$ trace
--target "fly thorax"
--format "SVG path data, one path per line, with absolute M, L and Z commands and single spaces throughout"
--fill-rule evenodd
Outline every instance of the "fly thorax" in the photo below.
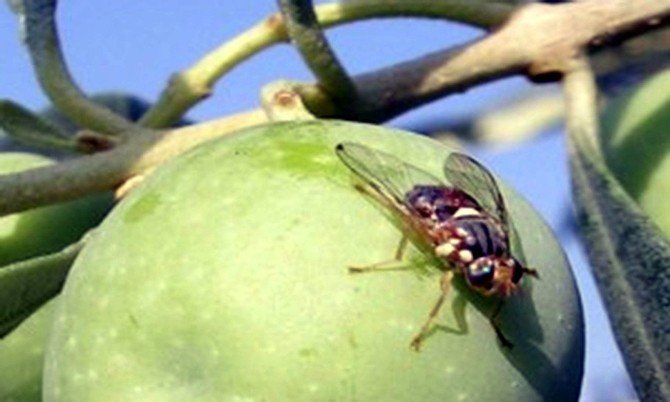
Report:
M 475 212 L 479 207 L 474 199 L 462 191 L 452 187 L 437 185 L 418 185 L 406 194 L 405 201 L 416 214 L 422 219 L 428 220 L 433 224 L 438 225 L 452 219 L 458 211 L 467 209 Z

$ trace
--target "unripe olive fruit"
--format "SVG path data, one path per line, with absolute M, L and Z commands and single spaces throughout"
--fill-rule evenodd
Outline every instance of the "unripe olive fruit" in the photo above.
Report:
M 545 223 L 518 194 L 502 186 L 529 264 L 539 271 L 541 280 L 523 279 L 523 291 L 507 300 L 500 315 L 501 329 L 514 344 L 512 350 L 501 346 L 488 320 L 496 301 L 474 293 L 457 276 L 433 330 L 418 353 L 408 347 L 439 295 L 441 271 L 415 249 L 408 250 L 409 269 L 351 275 L 347 266 L 375 263 L 392 257 L 402 233 L 380 205 L 354 188 L 351 172 L 337 159 L 333 148 L 342 141 L 355 141 L 388 152 L 439 177 L 449 149 L 428 138 L 376 126 L 334 121 L 278 123 L 245 130 L 203 145 L 159 168 L 111 213 L 78 258 L 64 288 L 48 347 L 45 381 L 46 401 L 335 401 L 480 401 L 575 400 L 579 393 L 583 361 L 583 325 L 578 295 L 565 256 Z
M 670 113 L 670 93 L 666 90 L 670 85 L 670 70 L 666 70 L 652 77 L 633 90 L 612 100 L 602 115 L 602 142 L 607 164 L 624 188 L 666 235 L 670 237 L 670 208 L 668 208 L 668 195 L 670 191 Z

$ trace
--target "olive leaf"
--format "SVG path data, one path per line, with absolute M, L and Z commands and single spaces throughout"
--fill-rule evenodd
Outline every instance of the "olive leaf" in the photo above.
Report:
M 140 97 L 130 93 L 120 92 L 112 91 L 114 92 L 103 92 L 90 95 L 90 100 L 95 102 L 126 118 L 131 121 L 138 121 L 151 106 L 151 103 Z M 40 116 L 59 127 L 63 131 L 71 135 L 82 128 L 56 108 L 50 107 L 40 112 Z M 175 127 L 190 124 L 193 122 L 182 119 L 175 123 Z
M 641 400 L 670 401 L 670 313 L 670 243 L 660 230 L 629 196 L 606 166 L 601 153 L 588 144 L 582 133 L 574 132 L 571 141 L 571 160 L 572 178 L 578 221 L 598 286 L 605 303 L 615 336 L 624 356 L 625 363 Z
M 78 254 L 83 245 L 83 240 L 58 252 L 14 263 L 0 268 L 0 339 L 8 334 L 42 305 L 58 294 L 61 289 L 71 265 Z
M 54 149 L 52 148 L 76 151 L 76 143 L 70 138 L 55 125 L 43 118 L 31 112 L 22 106 L 9 100 L 0 100 L 0 129 L 11 137 L 24 144 L 43 148 Z

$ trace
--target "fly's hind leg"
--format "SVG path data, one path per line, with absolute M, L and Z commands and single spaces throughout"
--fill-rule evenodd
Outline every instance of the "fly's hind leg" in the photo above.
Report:
M 408 268 L 408 263 L 402 260 L 408 244 L 408 238 L 404 234 L 398 245 L 393 259 L 388 260 L 364 266 L 349 266 L 349 273 L 359 273 L 381 271 L 385 271 L 402 270 Z
M 421 328 L 417 335 L 415 335 L 410 344 L 410 347 L 416 351 L 419 351 L 423 341 L 430 331 L 431 325 L 439 312 L 445 300 L 450 288 L 453 275 L 453 271 L 446 271 L 442 277 L 440 282 L 441 292 L 439 297 L 430 312 L 427 319 Z
M 505 336 L 500 327 L 499 318 L 500 313 L 504 304 L 504 300 L 500 299 L 494 309 L 490 317 L 489 316 L 489 321 L 493 328 L 499 341 L 503 347 L 510 349 L 514 346 L 512 342 Z

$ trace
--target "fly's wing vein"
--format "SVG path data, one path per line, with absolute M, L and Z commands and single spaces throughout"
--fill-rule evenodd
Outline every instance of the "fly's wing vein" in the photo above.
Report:
M 445 185 L 442 181 L 429 173 L 419 168 L 402 161 L 396 157 L 387 153 L 356 143 L 347 142 L 339 144 L 336 148 L 336 153 L 345 165 L 367 183 L 378 187 L 400 204 L 405 204 L 405 195 L 417 185 Z
M 495 179 L 489 171 L 483 166 L 472 158 L 464 154 L 458 153 L 452 153 L 447 158 L 444 165 L 444 172 L 446 179 L 455 186 L 474 198 L 485 211 L 506 226 L 509 220 L 503 196 Z
M 415 244 L 417 236 L 423 249 L 432 244 L 431 237 L 424 226 L 412 217 L 413 209 L 405 202 L 405 195 L 417 185 L 445 185 L 442 181 L 424 170 L 404 162 L 392 155 L 357 143 L 346 142 L 339 144 L 336 148 L 337 155 L 347 167 L 357 175 L 372 190 L 374 198 L 381 204 L 395 212 L 401 219 L 404 227 L 415 234 Z

